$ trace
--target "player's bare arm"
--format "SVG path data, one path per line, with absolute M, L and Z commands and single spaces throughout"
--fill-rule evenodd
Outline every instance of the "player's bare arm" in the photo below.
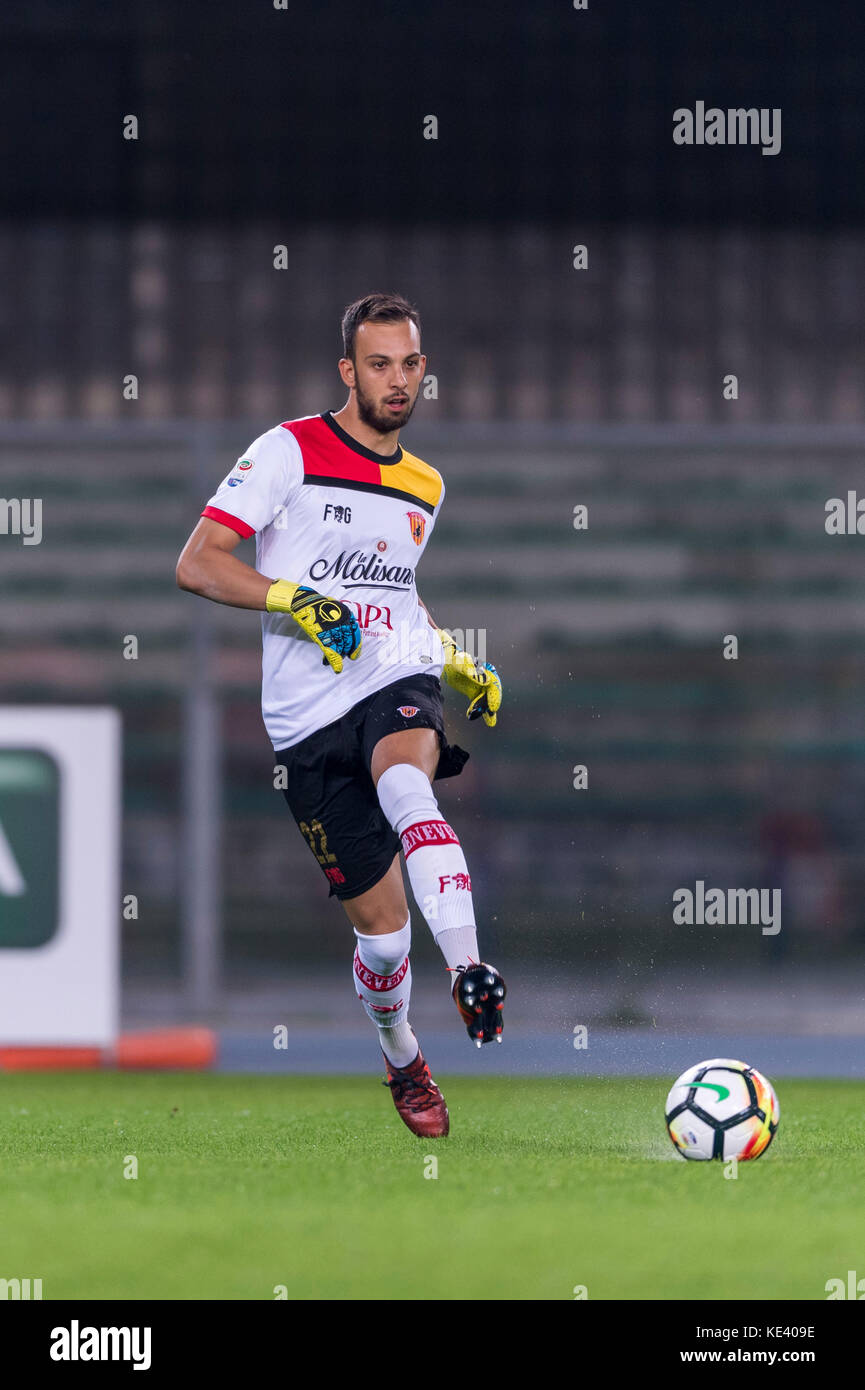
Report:
M 242 540 L 241 534 L 210 518 L 201 518 L 189 538 L 177 562 L 176 575 L 178 587 L 219 603 L 245 609 L 265 610 L 267 594 L 274 580 L 264 576 L 233 553 Z
M 200 520 L 179 558 L 176 574 L 179 587 L 226 605 L 288 614 L 321 650 L 323 664 L 329 665 L 334 673 L 341 674 L 344 655 L 356 660 L 362 640 L 355 618 L 343 603 L 289 580 L 267 578 L 232 553 L 242 538 L 240 534 L 221 523 L 205 517 Z
M 434 630 L 438 631 L 439 626 L 432 616 L 427 606 L 418 593 L 418 603 L 419 605 L 426 615 L 429 624 Z

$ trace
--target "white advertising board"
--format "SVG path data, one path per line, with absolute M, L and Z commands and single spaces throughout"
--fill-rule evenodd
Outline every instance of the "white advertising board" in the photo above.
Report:
M 107 708 L 0 706 L 0 1045 L 112 1045 L 117 1037 L 119 1005 L 119 868 L 121 816 L 121 724 L 118 712 Z

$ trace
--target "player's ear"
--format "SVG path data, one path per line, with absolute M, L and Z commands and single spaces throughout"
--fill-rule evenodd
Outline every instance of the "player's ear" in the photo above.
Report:
M 351 388 L 355 386 L 355 377 L 354 362 L 349 358 L 341 358 L 338 363 L 338 369 L 342 380 L 345 385 Z

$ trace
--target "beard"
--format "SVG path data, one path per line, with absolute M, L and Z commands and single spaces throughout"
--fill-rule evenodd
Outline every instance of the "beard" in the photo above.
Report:
M 410 418 L 417 401 L 417 394 L 414 400 L 409 399 L 403 410 L 396 414 L 390 412 L 383 406 L 379 406 L 375 400 L 364 392 L 359 383 L 355 383 L 355 391 L 358 414 L 362 422 L 370 428 L 382 433 L 394 432 L 402 428 Z

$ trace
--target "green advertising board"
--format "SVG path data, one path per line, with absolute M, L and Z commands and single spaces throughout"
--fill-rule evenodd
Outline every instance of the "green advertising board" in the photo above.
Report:
M 60 832 L 60 805 L 59 772 L 55 760 L 42 750 L 0 747 L 0 949 L 41 947 L 53 938 L 59 926 Z

